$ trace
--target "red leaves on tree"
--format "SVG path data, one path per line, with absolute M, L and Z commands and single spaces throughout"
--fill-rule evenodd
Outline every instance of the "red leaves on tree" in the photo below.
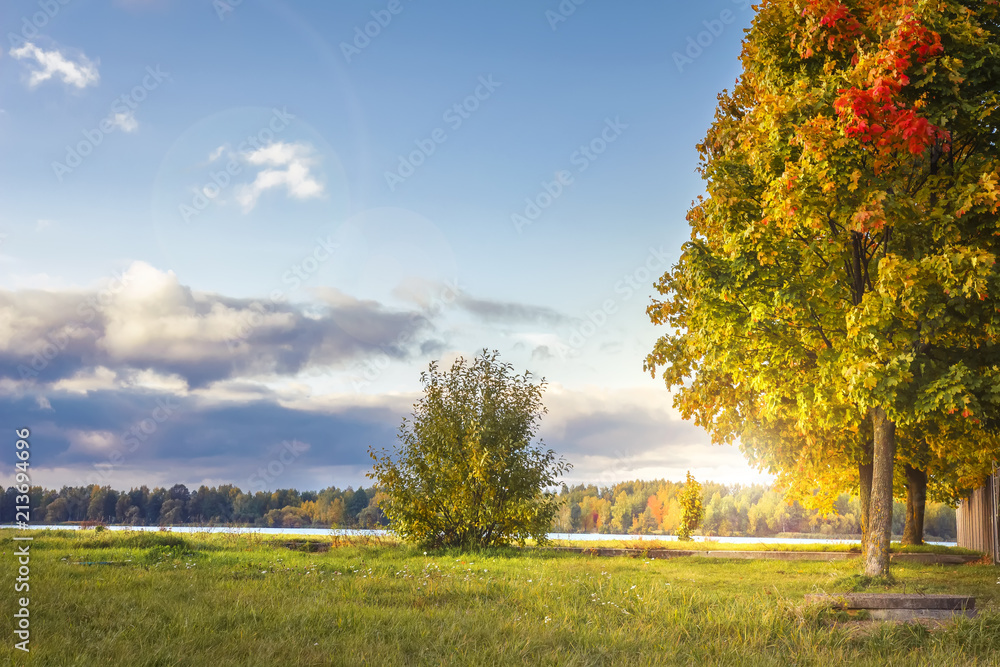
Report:
M 907 152 L 912 155 L 920 155 L 937 140 L 948 141 L 948 133 L 917 113 L 916 105 L 907 101 L 901 91 L 911 82 L 908 73 L 915 64 L 921 64 L 943 52 L 940 35 L 924 25 L 904 0 L 895 6 L 882 2 L 859 2 L 855 13 L 840 0 L 809 0 L 801 15 L 812 19 L 812 28 L 806 32 L 814 38 L 826 38 L 827 49 L 834 50 L 834 45 L 851 56 L 851 66 L 861 69 L 854 72 L 858 85 L 838 90 L 839 97 L 834 102 L 835 111 L 844 124 L 844 135 L 870 145 L 885 157 Z M 854 38 L 862 36 L 866 28 L 876 36 L 887 24 L 892 26 L 891 31 L 880 40 L 877 54 L 866 57 L 858 51 Z M 805 57 L 811 57 L 814 49 L 807 47 L 799 52 Z
M 807 32 L 810 36 L 816 36 L 821 27 L 825 32 L 827 49 L 832 51 L 841 43 L 848 43 L 862 33 L 863 26 L 846 5 L 838 0 L 810 0 L 800 14 L 808 18 L 818 19 Z M 807 48 L 805 57 L 810 57 L 813 53 L 812 48 Z
M 857 138 L 863 143 L 873 142 L 878 149 L 897 151 L 904 148 L 913 155 L 920 155 L 939 136 L 946 138 L 947 133 L 932 124 L 913 109 L 897 105 L 897 96 L 890 87 L 880 83 L 868 89 L 852 88 L 839 90 L 840 96 L 834 103 L 834 108 L 839 117 L 846 120 L 845 133 L 848 137 Z
M 899 60 L 905 63 L 905 67 L 898 69 L 904 69 L 910 65 L 909 54 L 914 52 L 918 55 L 917 62 L 925 62 L 930 58 L 941 54 L 944 50 L 938 33 L 930 30 L 921 24 L 913 15 L 909 15 L 898 32 Z

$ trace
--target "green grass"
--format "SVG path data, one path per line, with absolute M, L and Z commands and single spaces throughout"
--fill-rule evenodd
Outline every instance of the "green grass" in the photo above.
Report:
M 879 585 L 876 590 L 977 595 L 978 619 L 960 619 L 932 631 L 916 625 L 880 624 L 865 632 L 838 623 L 835 613 L 802 605 L 805 593 L 854 591 L 866 584 L 857 575 L 857 562 L 609 558 L 545 551 L 506 549 L 470 554 L 423 551 L 376 538 L 350 545 L 346 539 L 322 554 L 289 548 L 289 536 L 51 531 L 35 531 L 31 551 L 31 654 L 15 651 L 9 629 L 0 651 L 3 664 L 89 666 L 408 664 L 644 665 L 648 664 L 855 665 L 949 665 L 994 664 L 1000 652 L 1000 571 L 990 566 L 893 565 L 893 583 Z M 13 531 L 0 531 L 0 582 L 4 617 L 11 620 L 16 597 Z M 99 561 L 122 563 L 116 566 L 75 564 Z M 330 545 L 329 538 L 304 540 Z

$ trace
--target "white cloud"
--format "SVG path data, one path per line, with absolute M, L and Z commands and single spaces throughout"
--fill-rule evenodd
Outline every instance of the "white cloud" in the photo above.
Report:
M 70 442 L 70 449 L 75 452 L 90 454 L 102 454 L 111 451 L 117 442 L 116 436 L 109 431 L 101 430 L 94 430 L 72 429 L 67 432 L 67 436 Z
M 111 123 L 126 133 L 130 133 L 134 131 L 138 128 L 138 123 L 131 109 L 124 112 L 115 113 L 111 119 Z
M 53 390 L 79 394 L 86 394 L 93 391 L 110 390 L 117 387 L 116 372 L 102 366 L 91 369 L 81 370 L 71 377 L 60 380 L 52 385 Z
M 256 150 L 244 154 L 245 160 L 252 165 L 260 165 L 281 166 L 286 165 L 311 153 L 311 149 L 308 145 L 297 143 L 274 142 Z
M 225 150 L 225 145 L 221 145 L 209 154 L 208 158 L 209 162 L 213 162 L 221 156 Z
M 216 346 L 224 345 L 234 335 L 246 314 L 240 308 L 231 308 L 219 303 L 209 305 L 206 312 L 199 312 L 199 299 L 181 285 L 172 271 L 162 272 L 143 262 L 134 262 L 124 276 L 128 283 L 116 297 L 113 307 L 105 309 L 107 319 L 103 338 L 98 342 L 112 359 L 126 359 L 155 355 L 169 361 L 176 361 L 200 357 Z M 261 316 L 262 327 L 288 325 L 294 317 L 287 313 L 269 313 Z
M 260 196 L 267 190 L 284 187 L 287 195 L 299 200 L 323 196 L 324 188 L 312 175 L 311 170 L 318 162 L 313 147 L 305 143 L 294 143 L 276 142 L 242 155 L 243 160 L 249 165 L 267 167 L 258 172 L 253 182 L 239 186 L 236 191 L 236 198 L 245 214 L 255 207 Z
M 82 89 L 90 85 L 96 85 L 99 81 L 99 74 L 96 63 L 91 61 L 82 53 L 74 59 L 56 49 L 46 51 L 31 42 L 26 42 L 22 47 L 10 49 L 9 53 L 16 60 L 26 60 L 34 61 L 34 66 L 29 64 L 30 74 L 28 83 L 31 88 L 56 76 L 68 85 Z

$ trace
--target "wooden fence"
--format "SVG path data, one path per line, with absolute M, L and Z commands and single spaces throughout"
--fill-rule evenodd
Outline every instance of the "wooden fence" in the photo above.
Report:
M 956 513 L 957 531 L 957 545 L 989 554 L 995 565 L 1000 559 L 1000 525 L 998 525 L 998 512 L 1000 485 L 1000 475 L 996 472 L 987 479 L 985 486 L 975 490 L 961 502 Z

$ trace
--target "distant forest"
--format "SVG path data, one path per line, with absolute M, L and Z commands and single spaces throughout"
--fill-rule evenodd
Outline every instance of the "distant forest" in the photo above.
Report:
M 53 524 L 84 521 L 131 525 L 248 525 L 266 527 L 314 527 L 379 528 L 387 523 L 378 506 L 381 496 L 377 489 L 329 487 L 320 491 L 279 490 L 247 493 L 232 485 L 202 486 L 193 492 L 181 483 L 167 489 L 142 487 L 120 492 L 108 486 L 64 487 L 58 491 L 34 487 L 29 491 L 32 524 Z M 772 536 L 784 533 L 851 535 L 860 533 L 859 499 L 843 493 L 835 504 L 836 513 L 824 515 L 795 503 L 788 504 L 781 493 L 763 485 L 729 485 L 707 482 L 702 484 L 704 516 L 699 533 L 708 536 Z M 676 534 L 681 518 L 678 494 L 683 485 L 665 480 L 624 482 L 602 487 L 592 485 L 562 486 L 558 496 L 565 502 L 553 523 L 552 531 L 569 533 Z M 956 533 L 955 510 L 943 504 L 927 502 L 925 517 L 925 539 L 955 540 Z M 0 506 L 0 522 L 10 524 L 16 521 L 17 489 L 7 488 Z M 893 533 L 902 533 L 905 505 L 894 504 Z
M 831 535 L 861 535 L 859 498 L 842 493 L 836 501 L 833 513 L 824 515 L 817 511 L 803 508 L 798 502 L 787 504 L 783 493 L 763 485 L 727 485 L 711 482 L 702 482 L 702 499 L 704 514 L 699 533 L 706 536 L 773 536 L 784 533 L 801 533 Z M 553 531 L 558 532 L 641 534 L 675 534 L 680 526 L 681 508 L 678 496 L 684 484 L 662 480 L 622 482 L 608 487 L 587 486 L 563 487 L 560 495 L 566 501 L 554 522 Z M 928 502 L 925 509 L 924 538 L 931 541 L 952 541 L 956 539 L 955 509 L 944 504 Z M 905 523 L 905 503 L 895 502 L 893 510 L 893 534 L 901 534 Z

